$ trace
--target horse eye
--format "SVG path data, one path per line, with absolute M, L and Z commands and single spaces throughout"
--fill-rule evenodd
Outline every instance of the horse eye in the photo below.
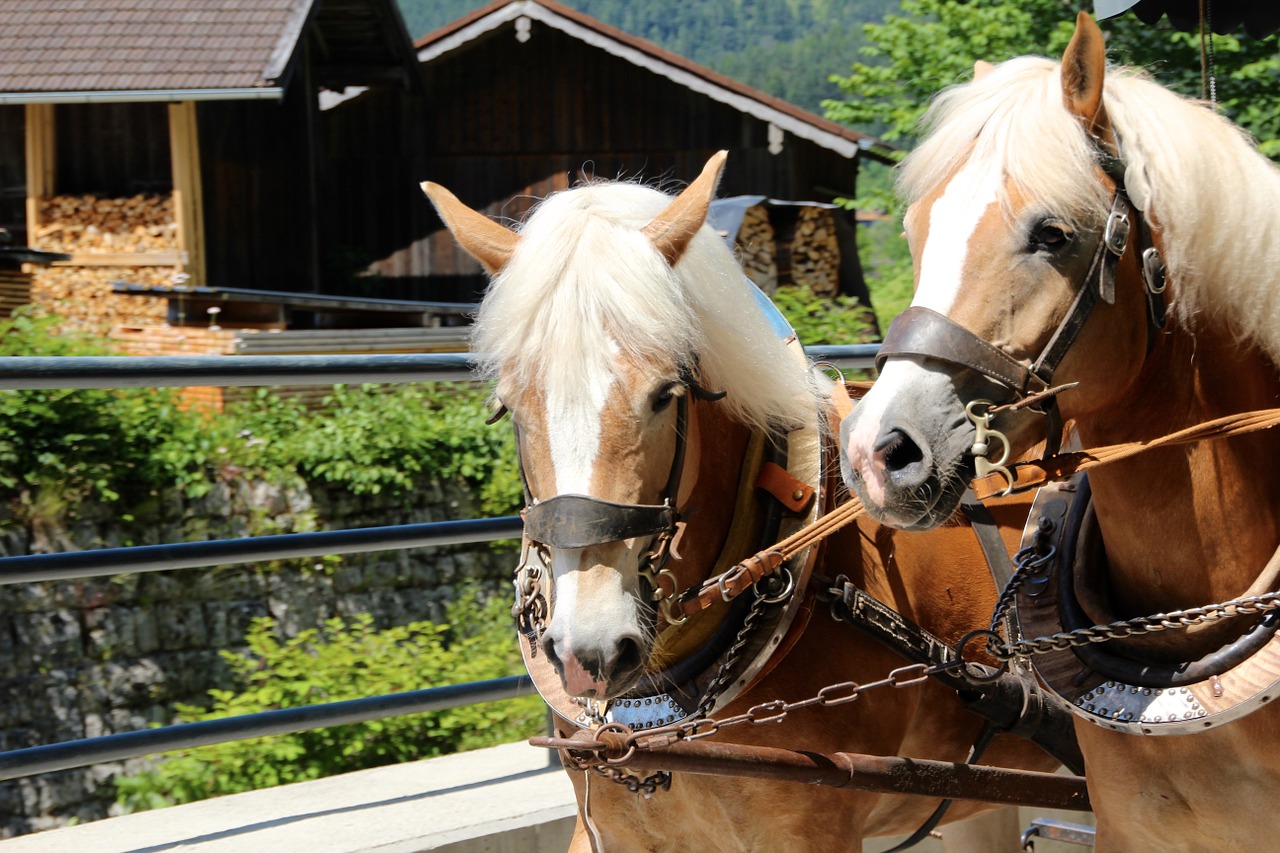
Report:
M 663 410 L 668 407 L 676 395 L 677 390 L 682 387 L 680 383 L 676 382 L 672 382 L 665 385 L 660 388 L 654 397 L 652 404 L 652 409 L 655 413 Z
M 1031 237 L 1031 245 L 1037 250 L 1053 252 L 1058 250 L 1065 246 L 1070 239 L 1070 233 L 1060 225 L 1049 223 L 1043 223 L 1036 228 Z

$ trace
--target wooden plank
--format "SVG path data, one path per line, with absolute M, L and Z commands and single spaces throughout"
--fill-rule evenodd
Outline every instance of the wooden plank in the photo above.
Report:
M 119 266 L 123 267 L 140 266 L 169 266 L 190 268 L 188 254 L 181 251 L 155 251 L 149 252 L 100 253 L 74 253 L 69 261 L 55 261 L 51 266 L 60 267 L 91 266 Z
M 39 225 L 39 199 L 53 195 L 55 190 L 56 162 L 56 142 L 53 104 L 26 104 L 25 109 L 26 204 L 27 233 L 34 236 Z
M 203 209 L 203 202 L 196 104 L 192 101 L 169 104 L 169 122 L 174 191 L 174 202 L 178 247 L 183 256 L 179 263 L 191 278 L 186 284 L 199 287 L 206 283 L 206 260 Z

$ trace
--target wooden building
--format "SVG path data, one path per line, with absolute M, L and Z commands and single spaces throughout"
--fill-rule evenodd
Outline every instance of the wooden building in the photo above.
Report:
M 551 0 L 498 0 L 415 42 L 424 71 L 430 144 L 425 176 L 449 187 L 465 202 L 492 215 L 517 221 L 537 199 L 584 178 L 636 178 L 675 188 L 696 176 L 711 153 L 728 148 L 730 156 L 720 188 L 720 195 L 754 195 L 783 200 L 823 202 L 854 195 L 860 158 L 886 159 L 882 143 L 719 74 Z M 428 240 L 416 236 L 376 266 L 391 276 L 429 274 L 439 292 L 462 297 L 481 280 L 479 266 L 459 253 L 434 218 L 427 222 Z M 853 216 L 841 210 L 833 215 L 849 241 L 846 290 L 855 293 L 862 282 L 852 245 Z M 795 217 L 784 207 L 778 209 L 781 231 L 789 230 Z M 454 286 L 441 286 L 453 276 Z
M 51 4 L 45 0 L 5 0 L 0 5 L 0 224 L 32 248 L 68 253 L 72 259 L 34 276 L 33 295 L 77 326 L 135 340 L 159 340 L 153 328 L 212 324 L 227 328 L 325 329 L 346 323 L 388 326 L 424 312 L 402 301 L 472 301 L 484 283 L 478 266 L 459 252 L 417 186 L 425 178 L 445 183 L 467 202 L 498 216 L 517 220 L 536 199 L 585 177 L 634 177 L 674 188 L 695 176 L 712 151 L 732 151 L 721 193 L 815 203 L 853 194 L 861 157 L 884 158 L 880 144 L 548 0 L 499 0 L 412 44 L 393 0 L 101 0 Z M 806 229 L 843 234 L 841 290 L 857 293 L 860 285 L 849 213 L 825 207 Z M 769 214 L 781 248 L 801 216 L 787 205 Z M 217 292 L 167 299 L 144 294 L 179 283 Z M 345 297 L 328 314 L 318 296 Z M 220 340 L 207 346 L 225 352 L 233 343 Z M 199 336 L 180 335 L 186 347 Z
M 82 327 L 164 320 L 164 306 L 155 300 L 114 296 L 109 283 L 210 285 L 276 291 L 342 290 L 375 255 L 351 239 L 351 186 L 361 186 L 360 208 L 377 208 L 368 197 L 380 186 L 413 185 L 415 170 L 395 171 L 406 148 L 423 146 L 420 71 L 394 0 L 185 0 L 179 3 L 108 1 L 70 4 L 31 0 L 5 0 L 0 15 L 0 225 L 35 248 L 69 252 L 72 258 L 35 282 L 36 296 Z M 324 107 L 350 87 L 367 89 L 384 125 L 403 125 L 407 132 L 374 137 L 371 128 L 350 129 Z

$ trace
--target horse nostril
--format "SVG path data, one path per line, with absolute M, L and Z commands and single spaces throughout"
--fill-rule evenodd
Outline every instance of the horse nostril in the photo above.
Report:
M 614 662 L 614 673 L 619 675 L 628 674 L 641 668 L 644 663 L 644 657 L 640 643 L 637 639 L 630 637 L 625 637 L 618 641 L 617 655 Z
M 873 448 L 876 453 L 881 455 L 886 469 L 891 472 L 900 472 L 911 466 L 923 462 L 924 454 L 921 448 L 908 436 L 900 430 L 892 429 L 882 435 Z

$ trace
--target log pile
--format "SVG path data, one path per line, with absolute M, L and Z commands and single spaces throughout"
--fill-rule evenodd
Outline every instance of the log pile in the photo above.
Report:
M 107 252 L 111 253 L 174 250 L 177 246 L 177 230 L 172 195 L 139 194 L 128 198 L 114 198 L 91 195 L 77 196 L 56 196 L 41 199 L 39 203 L 39 223 L 34 230 L 32 247 L 46 250 L 73 253 Z
M 112 282 L 119 281 L 146 284 L 169 284 L 174 268 L 158 267 L 65 267 L 38 268 L 33 276 L 30 301 L 66 319 L 65 328 L 97 335 L 104 335 L 117 325 L 161 324 L 166 320 L 166 303 L 164 299 L 151 297 L 122 296 L 112 292 Z
M 61 195 L 39 199 L 39 219 L 31 234 L 31 247 L 76 255 L 142 253 L 177 250 L 177 228 L 172 195 L 140 194 L 121 198 L 92 195 Z M 36 269 L 31 286 L 30 300 L 67 319 L 66 328 L 96 334 L 105 334 L 118 325 L 162 324 L 165 319 L 165 300 L 116 295 L 112 291 L 111 282 L 124 281 L 142 284 L 167 285 L 178 268 L 165 266 L 71 266 Z
M 801 207 L 799 211 L 793 239 L 790 245 L 791 267 L 791 277 L 796 285 L 808 285 L 815 295 L 830 297 L 837 295 L 839 288 L 840 253 L 837 241 L 835 223 L 831 210 L 817 207 Z
M 735 239 L 736 253 L 745 275 L 767 294 L 771 294 L 777 289 L 778 277 L 776 233 L 770 220 L 767 208 L 761 204 L 746 209 Z
M 30 274 L 14 270 L 0 270 L 0 318 L 11 316 L 14 309 L 27 304 L 31 301 L 31 292 L 32 278 Z

